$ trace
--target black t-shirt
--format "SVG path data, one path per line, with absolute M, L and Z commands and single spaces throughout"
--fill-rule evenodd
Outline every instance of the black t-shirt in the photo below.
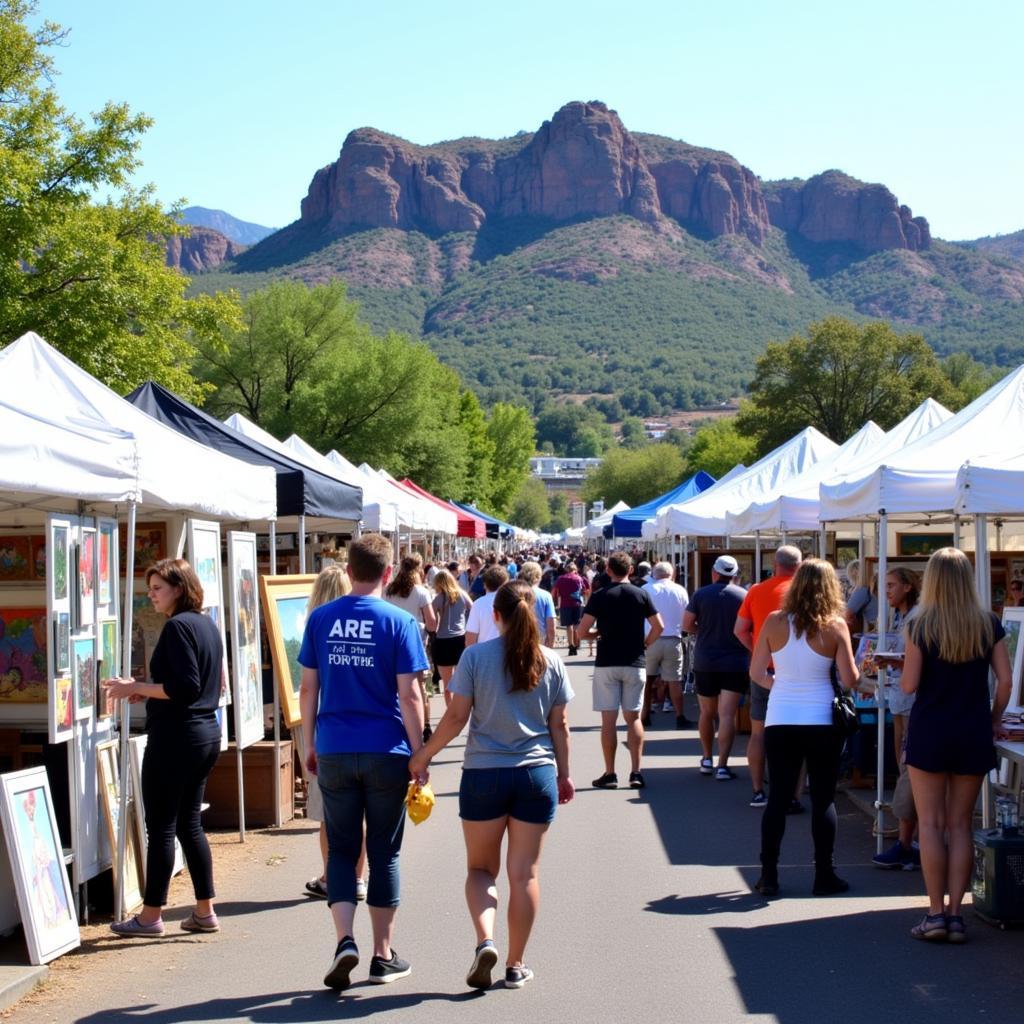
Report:
M 699 588 L 691 597 L 687 610 L 697 617 L 697 630 L 694 652 L 694 670 L 702 672 L 745 672 L 749 670 L 750 653 L 734 635 L 735 622 L 746 593 L 744 589 L 730 582 L 721 581 Z
M 591 583 L 591 589 L 593 593 L 610 587 L 613 583 L 612 579 L 606 571 L 602 571 L 596 575 Z
M 627 582 L 620 582 L 593 593 L 584 607 L 584 614 L 594 616 L 599 634 L 595 667 L 624 666 L 642 667 L 645 663 L 644 622 L 658 612 L 648 592 Z
M 223 647 L 219 630 L 208 616 L 193 610 L 173 615 L 164 626 L 150 662 L 150 672 L 154 682 L 163 687 L 169 698 L 165 700 L 150 698 L 147 702 L 147 732 L 195 724 L 216 725 L 215 713 L 220 700 L 223 665 Z

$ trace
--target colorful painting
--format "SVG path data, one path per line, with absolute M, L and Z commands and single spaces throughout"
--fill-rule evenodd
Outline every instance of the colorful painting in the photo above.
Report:
M 149 598 L 143 594 L 134 594 L 133 600 L 132 643 L 131 668 L 132 678 L 139 682 L 151 682 L 148 665 L 167 619 L 164 615 L 155 611 Z
M 1024 714 L 1024 644 L 1020 643 L 1021 632 L 1024 627 L 1024 607 L 1005 607 L 1002 613 L 1002 622 L 1006 635 L 1005 640 L 1011 667 L 1012 686 L 1007 710 Z
M 190 558 L 203 589 L 205 606 L 219 605 L 222 601 L 220 581 L 220 533 L 218 524 L 190 521 L 189 526 Z
M 68 672 L 70 668 L 70 616 L 69 612 L 57 611 L 54 618 L 54 670 L 58 673 Z
M 74 689 L 75 713 L 77 719 L 86 719 L 92 716 L 95 705 L 97 684 L 96 669 L 95 642 L 94 637 L 76 638 L 73 642 L 72 668 L 75 685 Z
M 115 619 L 101 621 L 99 634 L 100 656 L 100 663 L 98 667 L 98 676 L 99 680 L 115 677 L 120 675 L 118 643 L 118 624 Z M 109 717 L 113 712 L 113 708 L 104 689 L 99 686 L 98 693 L 98 717 L 103 718 Z
M 13 703 L 47 703 L 47 634 L 48 630 L 46 610 L 41 608 L 0 608 L 0 702 Z
M 56 676 L 52 690 L 53 696 L 50 702 L 49 731 L 49 742 L 54 743 L 66 742 L 72 737 L 74 724 L 74 692 L 73 681 L 70 676 Z
M 954 546 L 954 533 L 897 533 L 897 556 L 929 556 L 941 548 Z
M 46 581 L 47 560 L 46 553 L 46 538 L 42 535 L 31 537 L 32 567 L 33 579 L 39 581 Z
M 112 740 L 101 744 L 97 748 L 97 766 L 101 805 L 106 823 L 112 858 L 112 867 L 117 871 L 118 836 L 120 813 L 120 788 L 118 762 L 119 741 Z M 126 828 L 126 844 L 125 867 L 123 874 L 123 910 L 128 912 L 142 903 L 141 853 L 138 836 L 132 820 L 133 808 L 129 802 L 129 823 L 132 827 Z
M 90 626 L 95 620 L 96 590 L 96 529 L 83 527 L 78 548 L 77 572 L 78 584 L 77 596 L 78 600 L 78 617 L 77 624 L 79 628 Z
M 260 649 L 259 608 L 257 593 L 257 555 L 255 534 L 232 532 L 228 534 L 228 552 L 232 622 L 232 659 L 235 687 L 235 741 L 243 748 L 264 737 L 262 677 L 262 661 Z
M 289 576 L 260 576 L 260 583 L 263 612 L 283 714 L 289 728 L 302 722 L 298 696 L 301 679 L 301 666 L 297 660 L 304 632 L 309 600 L 316 577 L 312 575 L 293 575 Z
M 68 598 L 68 526 L 54 526 L 52 530 L 53 569 L 52 576 L 52 591 L 54 601 L 62 601 Z
M 98 594 L 98 603 L 102 606 L 109 606 L 113 598 L 114 575 L 114 534 L 117 526 L 111 522 L 101 523 L 99 534 Z
M 146 523 L 137 523 L 134 548 L 134 577 L 144 577 L 147 570 L 152 564 L 167 557 L 167 535 L 166 522 L 148 522 Z M 119 532 L 118 542 L 122 571 L 126 571 L 126 529 L 122 528 Z
M 0 778 L 3 827 L 30 959 L 33 964 L 43 964 L 79 945 L 79 933 L 71 887 L 66 870 L 45 768 L 38 767 L 8 774 Z
M 28 581 L 32 579 L 32 553 L 31 538 L 27 535 L 15 535 L 11 536 L 0 536 L 0 581 L 4 582 L 15 581 Z

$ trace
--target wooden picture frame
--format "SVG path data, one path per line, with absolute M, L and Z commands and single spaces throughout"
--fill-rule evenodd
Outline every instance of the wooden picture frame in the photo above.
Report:
M 264 738 L 262 674 L 256 534 L 231 530 L 228 535 L 228 573 L 231 616 L 231 647 L 234 690 L 235 740 L 242 749 Z
M 73 892 L 64 861 L 64 853 L 57 825 L 46 769 L 40 766 L 0 776 L 0 814 L 30 962 L 37 965 L 46 963 L 80 945 L 80 935 Z
M 107 740 L 96 747 L 100 804 L 111 852 L 112 871 L 117 872 L 118 840 L 118 818 L 120 811 L 120 781 L 118 763 L 119 740 Z M 138 835 L 134 821 L 130 819 L 126 834 L 126 868 L 123 874 L 123 908 L 126 913 L 143 902 L 141 862 L 142 858 Z M 128 813 L 131 817 L 134 813 L 133 804 L 129 800 Z
M 941 548 L 954 546 L 954 533 L 896 533 L 897 550 L 896 554 L 901 557 L 910 556 L 919 556 L 928 557 Z
M 1010 661 L 1012 682 L 1010 696 L 1006 711 L 1024 714 L 1024 645 L 1021 635 L 1024 630 L 1024 607 L 1004 607 L 1002 614 L 1002 623 L 1006 633 L 1005 640 Z
M 262 606 L 276 682 L 280 696 L 280 702 L 286 725 L 290 728 L 301 724 L 301 712 L 299 704 L 299 688 L 301 681 L 301 667 L 297 661 L 316 574 L 282 576 L 259 576 Z

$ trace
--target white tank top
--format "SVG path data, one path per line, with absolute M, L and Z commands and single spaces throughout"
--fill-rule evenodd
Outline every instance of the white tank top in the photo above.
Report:
M 820 654 L 809 645 L 806 635 L 796 636 L 791 615 L 789 621 L 789 638 L 784 647 L 772 653 L 775 675 L 770 692 L 765 727 L 777 725 L 832 725 L 832 701 L 834 694 L 830 676 L 833 659 Z

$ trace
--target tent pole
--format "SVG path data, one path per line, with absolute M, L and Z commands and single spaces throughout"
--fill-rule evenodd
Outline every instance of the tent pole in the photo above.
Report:
M 303 575 L 306 571 L 306 519 L 305 514 L 300 514 L 298 521 L 299 535 L 299 570 Z
M 886 706 L 883 683 L 887 676 L 887 669 L 879 669 L 876 693 L 877 728 L 876 833 L 876 853 L 882 853 L 884 845 L 885 808 L 884 797 L 885 735 Z M 886 634 L 888 610 L 885 587 L 888 553 L 888 519 L 884 509 L 879 513 L 878 534 L 878 632 L 877 651 L 887 650 L 887 638 Z
M 988 540 L 988 519 L 986 515 L 978 514 L 975 520 L 975 567 L 976 581 L 979 597 L 984 608 L 991 609 L 990 558 Z
M 859 578 L 862 582 L 866 578 L 864 565 L 865 549 L 865 532 L 864 523 L 861 521 L 858 546 L 858 558 L 860 574 Z
M 277 682 L 273 667 L 271 667 L 273 718 L 273 744 L 275 764 L 272 772 L 273 782 L 274 812 L 274 820 L 277 827 L 281 827 L 280 804 L 281 806 L 280 777 L 281 737 L 280 732 L 280 699 Z M 276 520 L 269 520 L 269 535 L 271 556 L 270 567 L 270 575 L 276 575 Z
M 119 710 L 120 744 L 119 751 L 120 769 L 119 815 L 118 820 L 116 870 L 114 876 L 115 888 L 114 909 L 116 922 L 124 920 L 127 909 L 124 905 L 124 887 L 128 818 L 129 759 L 130 708 L 128 701 L 122 701 Z M 137 507 L 134 500 L 128 504 L 128 522 L 126 544 L 124 628 L 122 638 L 122 669 L 124 678 L 130 678 L 131 668 L 131 648 L 133 609 L 132 605 L 134 572 L 136 520 Z M 141 793 L 135 796 L 141 800 Z
M 762 555 L 761 534 L 761 530 L 755 530 L 755 544 L 754 567 L 754 583 L 760 582 L 762 569 Z
M 819 556 L 822 560 L 827 558 L 827 528 L 822 524 L 819 536 Z
M 954 535 L 953 546 L 961 550 L 961 528 L 962 526 L 960 514 L 956 514 L 953 519 Z
M 269 561 L 270 567 L 269 575 L 273 576 L 277 574 L 276 557 L 276 521 L 272 519 L 269 523 L 269 541 L 270 557 Z

